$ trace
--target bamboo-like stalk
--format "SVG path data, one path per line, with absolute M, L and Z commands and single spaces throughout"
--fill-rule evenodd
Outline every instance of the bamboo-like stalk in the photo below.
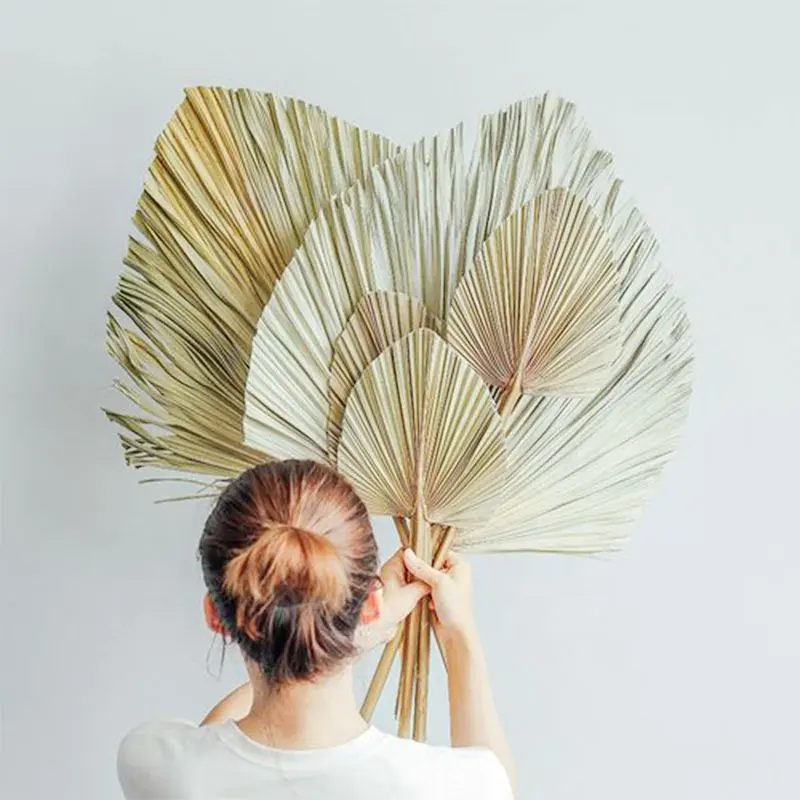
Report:
M 361 708 L 361 715 L 367 721 L 371 720 L 395 658 L 404 638 L 404 627 L 400 626 L 393 639 L 385 646 L 377 666 Z
M 410 534 L 407 520 L 403 517 L 393 517 L 394 524 L 402 547 L 405 548 L 409 546 L 410 538 Z
M 411 728 L 418 657 L 421 616 L 421 606 L 418 605 L 407 618 L 406 632 L 403 644 L 403 669 L 401 677 L 402 690 L 400 699 L 398 733 L 402 738 L 408 738 L 411 732 Z M 416 506 L 415 512 L 411 519 L 411 546 L 416 554 L 428 546 L 428 541 L 430 536 L 428 524 L 424 517 L 424 512 L 421 503 Z
M 420 628 L 418 634 L 418 649 L 416 675 L 416 687 L 414 713 L 414 739 L 421 742 L 425 742 L 427 731 L 428 695 L 429 689 L 431 617 L 429 604 L 423 604 L 420 610 Z
M 429 603 L 422 603 L 419 608 L 419 624 L 414 713 L 414 738 L 418 741 L 424 741 L 426 736 L 426 729 L 428 698 L 430 658 L 430 634 L 431 630 L 430 609 Z M 433 558 L 431 536 L 429 532 L 427 536 L 420 537 L 418 555 L 425 563 L 432 564 Z
M 367 721 L 371 720 L 380 697 L 382 693 L 401 645 L 404 640 L 407 621 L 406 624 L 398 631 L 393 640 L 386 645 L 374 673 L 361 708 L 362 717 Z M 445 531 L 443 538 L 438 543 L 433 561 L 434 569 L 440 569 L 444 563 L 456 532 L 455 528 L 449 526 Z M 394 518 L 395 525 L 401 540 L 405 546 L 408 540 L 408 532 L 407 523 L 404 518 Z M 398 685 L 398 693 L 395 711 L 395 716 L 399 715 L 399 702 L 402 695 L 403 678 L 401 673 L 401 679 Z M 443 649 L 434 630 L 439 651 L 443 661 L 447 665 Z
M 395 659 L 404 638 L 404 626 L 401 626 L 391 641 L 386 644 L 375 670 L 360 710 L 362 717 L 367 721 L 371 721 L 372 717 L 389 675 Z M 409 543 L 409 531 L 407 521 L 404 517 L 394 517 L 393 519 L 402 547 L 407 547 Z M 396 706 L 395 717 L 398 712 Z
M 422 605 L 419 639 L 416 687 L 414 730 L 414 738 L 418 741 L 425 741 L 427 732 L 427 719 L 430 661 L 430 635 L 433 627 L 430 605 L 427 601 Z M 454 527 L 440 528 L 440 536 L 435 555 L 429 550 L 421 556 L 436 569 L 440 569 L 445 560 L 455 534 Z M 436 639 L 440 654 L 446 668 L 446 661 L 443 649 L 437 635 Z
M 395 526 L 403 548 L 409 547 L 411 538 L 408 521 L 405 517 L 394 517 Z M 401 677 L 398 682 L 394 710 L 394 716 L 396 720 L 399 715 L 401 699 L 404 691 L 404 682 L 403 677 L 404 673 L 401 672 Z M 381 692 L 388 676 L 399 646 L 397 646 L 389 657 L 388 665 L 385 669 L 379 691 L 377 692 Z M 406 630 L 406 620 L 404 620 L 401 630 L 401 643 L 404 639 Z M 379 675 L 377 669 L 373 679 Z M 380 662 L 378 666 L 380 668 Z

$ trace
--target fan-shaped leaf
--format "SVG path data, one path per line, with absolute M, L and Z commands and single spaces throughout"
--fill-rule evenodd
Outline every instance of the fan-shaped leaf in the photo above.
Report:
M 573 552 L 593 552 L 618 549 L 626 542 L 628 530 L 675 447 L 687 413 L 690 392 L 691 342 L 684 309 L 660 274 L 653 236 L 635 211 L 626 215 L 615 236 L 621 271 L 623 346 L 610 382 L 592 399 L 524 397 L 509 418 L 507 439 L 509 474 L 504 502 L 487 527 L 458 539 L 459 548 L 479 550 L 531 550 Z
M 328 450 L 330 460 L 335 463 L 345 406 L 350 392 L 369 363 L 392 344 L 414 330 L 421 328 L 429 328 L 438 332 L 440 328 L 440 321 L 427 310 L 421 302 L 406 295 L 390 292 L 376 292 L 364 296 L 357 306 L 346 327 L 335 343 L 329 383 L 330 413 L 328 425 Z
M 588 395 L 600 389 L 619 350 L 619 318 L 617 270 L 608 236 L 590 205 L 568 190 L 558 188 L 543 193 L 514 214 L 494 232 L 478 254 L 475 268 L 464 277 L 456 292 L 447 319 L 447 340 L 460 351 L 487 382 L 504 389 L 511 386 L 526 393 L 574 395 Z
M 191 90 L 161 135 L 134 221 L 147 243 L 132 240 L 114 303 L 135 326 L 129 329 L 119 318 L 109 325 L 108 346 L 140 391 L 127 395 L 142 401 L 142 415 L 111 414 L 125 430 L 126 458 L 137 466 L 152 465 L 220 475 L 234 474 L 264 455 L 243 445 L 241 431 L 249 351 L 256 323 L 275 283 L 311 221 L 330 197 L 363 177 L 371 167 L 397 150 L 385 138 L 360 130 L 302 102 L 254 92 L 203 88 Z
M 311 226 L 307 235 L 284 274 L 263 313 L 254 342 L 247 391 L 245 434 L 247 443 L 277 458 L 305 457 L 325 460 L 327 451 L 327 425 L 330 412 L 328 388 L 334 345 L 363 296 L 376 290 L 403 292 L 421 301 L 434 313 L 446 304 L 459 273 L 458 243 L 461 230 L 458 200 L 463 197 L 460 132 L 457 128 L 446 136 L 418 144 L 374 169 L 369 179 L 332 203 Z
M 466 532 L 486 521 L 500 499 L 506 472 L 503 427 L 486 386 L 459 355 L 431 330 L 418 329 L 394 344 L 369 365 L 350 394 L 343 421 L 338 463 L 340 471 L 352 482 L 372 513 L 411 516 L 420 507 L 427 521 L 453 525 Z
M 469 171 L 469 198 L 466 205 L 470 232 L 466 239 L 464 254 L 468 265 L 482 244 L 510 215 L 542 193 L 556 187 L 568 188 L 592 206 L 604 220 L 610 212 L 619 186 L 613 174 L 613 159 L 609 153 L 598 148 L 586 123 L 579 118 L 573 104 L 551 93 L 517 102 L 503 110 L 482 119 L 477 143 Z

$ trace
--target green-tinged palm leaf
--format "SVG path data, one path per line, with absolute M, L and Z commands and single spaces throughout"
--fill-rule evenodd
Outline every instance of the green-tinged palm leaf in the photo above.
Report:
M 330 415 L 328 423 L 328 454 L 331 462 L 335 463 L 344 411 L 348 396 L 367 366 L 381 353 L 404 336 L 416 329 L 429 328 L 438 332 L 441 326 L 439 320 L 427 310 L 421 302 L 406 295 L 390 292 L 376 292 L 364 296 L 357 306 L 346 327 L 335 343 L 329 382 Z
M 507 442 L 509 471 L 505 502 L 485 529 L 462 537 L 457 545 L 465 550 L 532 550 L 566 552 L 594 552 L 619 549 L 626 540 L 630 526 L 676 446 L 686 416 L 690 391 L 691 341 L 684 308 L 660 273 L 653 236 L 635 211 L 626 215 L 614 238 L 621 259 L 623 345 L 610 382 L 592 399 L 524 397 L 509 417 Z
M 431 330 L 418 329 L 394 344 L 369 365 L 350 394 L 343 421 L 338 460 L 339 470 L 350 480 L 372 513 L 412 517 L 419 508 L 427 521 L 457 526 L 460 531 L 470 531 L 488 519 L 500 499 L 506 474 L 503 426 L 485 384 L 461 357 Z
M 270 293 L 311 221 L 332 196 L 363 178 L 372 166 L 397 151 L 386 139 L 356 128 L 302 102 L 254 92 L 201 88 L 191 90 L 156 143 L 156 152 L 134 220 L 144 240 L 132 240 L 114 303 L 134 326 L 130 327 L 117 315 L 109 320 L 108 349 L 128 374 L 132 385 L 123 392 L 141 408 L 141 413 L 110 415 L 122 428 L 127 460 L 137 466 L 157 466 L 216 475 L 231 475 L 264 457 L 262 453 L 243 444 L 241 431 L 250 347 L 256 324 Z
M 502 389 L 541 394 L 589 395 L 599 390 L 609 375 L 609 368 L 619 351 L 619 291 L 616 264 L 609 239 L 592 207 L 569 190 L 558 188 L 543 193 L 516 212 L 492 234 L 477 256 L 475 268 L 462 279 L 447 317 L 447 338 L 487 382 Z

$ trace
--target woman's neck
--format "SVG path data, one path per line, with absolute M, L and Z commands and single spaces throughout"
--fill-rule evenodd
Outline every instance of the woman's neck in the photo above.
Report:
M 312 682 L 298 682 L 276 691 L 267 687 L 262 677 L 249 669 L 254 690 L 251 712 L 237 724 L 249 738 L 267 746 L 286 749 L 312 749 L 336 746 L 351 740 L 367 729 L 368 725 L 360 715 L 352 684 L 352 668 L 348 667 L 338 672 Z

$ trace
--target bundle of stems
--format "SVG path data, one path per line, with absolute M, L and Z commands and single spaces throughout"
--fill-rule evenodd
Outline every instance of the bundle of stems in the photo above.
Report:
M 444 650 L 435 632 L 430 602 L 426 599 L 419 604 L 404 622 L 391 641 L 386 644 L 372 678 L 360 711 L 365 720 L 371 720 L 388 679 L 398 652 L 402 650 L 401 669 L 394 712 L 398 722 L 398 735 L 407 739 L 411 734 L 413 713 L 413 738 L 418 741 L 426 741 L 431 648 L 430 643 L 433 632 L 443 664 L 447 668 Z M 419 506 L 410 521 L 402 517 L 395 517 L 394 522 L 402 547 L 411 547 L 420 559 L 438 569 L 443 568 L 458 532 L 454 526 L 431 525 L 425 520 Z M 498 410 L 500 417 L 505 420 L 522 394 L 514 384 L 499 395 Z
M 660 265 L 655 237 L 636 208 L 619 200 L 620 186 L 610 154 L 598 147 L 571 102 L 550 95 L 526 99 L 480 119 L 471 156 L 466 152 L 463 125 L 403 148 L 301 101 L 245 90 L 192 88 L 160 137 L 133 221 L 139 233 L 132 239 L 108 323 L 107 347 L 128 377 L 117 385 L 132 410 L 107 412 L 120 431 L 126 459 L 134 466 L 163 468 L 220 485 L 255 462 L 307 458 L 332 465 L 351 482 L 372 515 L 394 517 L 401 540 L 428 564 L 441 568 L 449 551 L 594 553 L 618 550 L 678 441 L 689 403 L 692 351 L 687 314 Z M 370 719 L 398 653 L 402 652 L 396 711 L 400 735 L 425 739 L 432 633 L 430 602 L 422 602 L 385 648 L 365 700 L 362 714 Z

